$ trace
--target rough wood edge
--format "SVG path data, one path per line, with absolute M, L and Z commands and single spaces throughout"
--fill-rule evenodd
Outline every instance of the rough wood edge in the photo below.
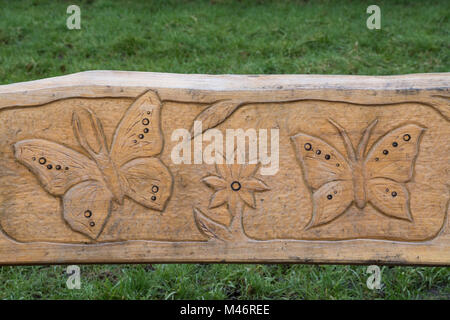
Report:
M 267 90 L 282 89 L 286 90 L 299 89 L 334 89 L 365 90 L 369 89 L 380 90 L 400 90 L 419 89 L 424 90 L 444 88 L 448 88 L 450 80 L 450 73 L 432 73 L 380 76 L 340 75 L 319 75 L 297 74 L 275 75 L 233 75 L 229 74 L 219 75 L 163 73 L 103 70 L 87 71 L 61 76 L 0 86 L 0 93 L 21 91 L 40 88 L 74 86 L 82 84 L 86 85 L 115 86 L 134 87 L 138 86 L 181 89 L 224 91 Z
M 450 86 L 450 73 L 416 74 L 393 76 L 350 76 L 328 75 L 219 75 L 181 74 L 119 71 L 87 71 L 64 76 L 0 86 L 0 109 L 15 107 L 36 106 L 58 100 L 78 97 L 89 98 L 115 97 L 120 98 L 135 98 L 150 88 L 157 90 L 163 101 L 170 101 L 190 103 L 210 103 L 231 98 L 237 93 L 248 103 L 290 102 L 308 100 L 322 100 L 367 105 L 385 105 L 403 103 L 421 103 L 432 107 L 448 120 L 450 119 L 450 108 L 447 97 Z

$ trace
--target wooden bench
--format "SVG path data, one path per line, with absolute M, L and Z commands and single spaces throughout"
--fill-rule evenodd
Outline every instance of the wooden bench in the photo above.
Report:
M 0 86 L 0 264 L 211 262 L 282 263 L 328 263 L 450 265 L 450 224 L 448 220 L 450 157 L 449 97 L 450 73 L 394 76 L 250 75 L 193 75 L 108 71 L 93 71 L 35 81 Z

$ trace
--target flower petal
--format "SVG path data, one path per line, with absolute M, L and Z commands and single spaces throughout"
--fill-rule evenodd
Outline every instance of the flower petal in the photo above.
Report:
M 246 179 L 241 182 L 243 188 L 248 190 L 255 191 L 266 191 L 271 189 L 261 180 L 256 178 L 251 177 Z
M 248 164 L 242 167 L 240 175 L 241 179 L 247 178 L 249 177 L 253 177 L 256 173 L 259 168 L 260 164 L 259 163 L 257 164 Z
M 227 182 L 223 179 L 217 176 L 212 175 L 214 176 L 209 176 L 202 179 L 203 182 L 209 186 L 217 190 L 218 189 L 223 189 L 227 186 Z
M 219 206 L 225 203 L 228 199 L 229 195 L 229 191 L 222 189 L 223 190 L 216 191 L 212 196 L 210 201 L 209 208 L 214 208 Z
M 240 179 L 240 175 L 241 165 L 237 163 L 234 163 L 230 165 L 231 176 L 233 180 L 234 181 L 238 181 Z
M 219 175 L 225 180 L 227 181 L 231 179 L 231 173 L 229 167 L 225 164 L 217 164 L 216 162 L 216 170 L 218 174 Z
M 239 193 L 240 198 L 248 205 L 253 208 L 257 207 L 256 206 L 255 198 L 253 193 L 249 191 L 245 190 L 240 190 Z

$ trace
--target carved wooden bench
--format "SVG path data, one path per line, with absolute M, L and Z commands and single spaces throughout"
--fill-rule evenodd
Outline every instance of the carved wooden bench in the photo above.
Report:
M 448 219 L 450 160 L 449 91 L 450 73 L 376 77 L 362 76 L 277 75 L 246 76 L 234 75 L 215 76 L 103 71 L 94 71 L 41 80 L 0 86 L 0 264 L 178 262 L 258 262 L 450 265 L 450 225 Z

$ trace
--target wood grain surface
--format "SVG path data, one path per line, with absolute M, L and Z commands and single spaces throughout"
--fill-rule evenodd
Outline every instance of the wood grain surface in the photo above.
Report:
M 111 71 L 90 71 L 61 77 L 0 86 L 0 264 L 188 262 L 323 263 L 450 265 L 450 227 L 448 219 L 450 160 L 450 132 L 450 73 L 390 76 L 254 75 L 196 75 Z M 236 146 L 228 148 L 228 135 L 244 134 L 243 150 Z M 256 153 L 251 150 L 252 141 L 258 146 Z M 210 152 L 220 144 L 222 152 Z M 209 153 L 217 163 L 206 160 Z

